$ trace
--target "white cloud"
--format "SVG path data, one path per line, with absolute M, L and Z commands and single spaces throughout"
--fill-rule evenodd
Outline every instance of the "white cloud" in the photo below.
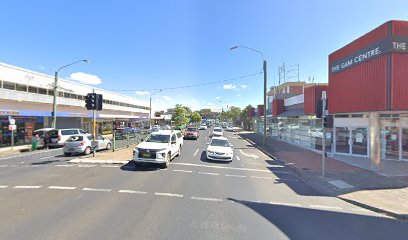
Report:
M 239 94 L 237 94 L 237 97 L 241 97 L 241 95 Z
M 218 100 L 222 98 L 218 96 L 219 97 L 216 97 L 214 98 Z
M 136 91 L 136 94 L 140 96 L 142 96 L 150 94 L 150 92 L 146 91 Z
M 173 99 L 171 97 L 167 96 L 163 96 L 163 99 L 167 101 L 171 101 Z
M 75 72 L 77 73 L 72 73 L 69 78 L 69 79 L 78 81 L 85 84 L 96 85 L 98 85 L 102 83 L 102 81 L 98 76 L 81 72 Z
M 208 106 L 212 106 L 213 104 L 209 102 L 210 103 L 207 103 Z
M 245 89 L 249 87 L 249 86 L 242 84 L 241 87 L 243 89 Z
M 225 84 L 227 85 L 223 85 L 223 89 L 228 90 L 232 90 L 236 88 L 236 86 L 232 84 Z

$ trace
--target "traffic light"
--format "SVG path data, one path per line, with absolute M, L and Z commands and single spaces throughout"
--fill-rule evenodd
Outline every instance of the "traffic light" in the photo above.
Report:
M 97 108 L 97 94 L 95 93 L 88 93 L 86 97 L 85 95 L 85 101 L 87 110 L 96 110 Z
M 103 106 L 102 108 L 103 103 L 103 99 L 102 94 L 97 94 L 97 99 L 96 103 L 97 101 L 97 106 L 96 110 L 100 111 L 101 109 L 102 111 Z

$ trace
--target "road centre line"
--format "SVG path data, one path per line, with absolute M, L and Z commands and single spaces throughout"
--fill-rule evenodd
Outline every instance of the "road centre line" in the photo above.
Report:
M 121 166 L 113 165 L 102 165 L 101 167 L 115 168 L 119 168 Z
M 93 188 L 84 188 L 81 190 L 85 191 L 89 191 L 102 192 L 110 192 L 111 190 L 112 189 L 107 189 Z
M 38 189 L 42 187 L 43 186 L 37 186 L 23 185 L 18 185 L 20 186 L 16 186 L 12 188 L 19 189 Z
M 10 186 L 6 185 L 0 185 L 0 189 L 8 188 Z
M 370 210 L 362 208 L 351 208 L 352 211 L 356 211 L 367 212 L 372 212 Z
M 9 165 L 0 165 L 0 167 L 7 167 Z
M 277 205 L 290 206 L 297 207 L 301 207 L 301 204 L 295 203 L 291 203 L 275 202 L 269 202 L 269 204 Z
M 89 165 L 85 164 L 78 164 L 77 167 L 84 168 L 89 168 L 97 166 L 95 165 L 91 165 L 87 164 Z
M 209 201 L 221 202 L 222 200 L 223 199 L 217 198 L 212 198 L 198 197 L 192 196 L 191 199 L 194 200 Z
M 180 172 L 191 173 L 194 171 L 188 170 L 180 170 L 176 169 L 172 171 L 176 172 Z
M 236 177 L 245 178 L 248 176 L 242 175 L 235 175 L 225 174 L 226 177 Z
M 158 196 L 162 196 L 177 197 L 181 198 L 184 196 L 180 194 L 167 193 L 157 192 L 155 192 L 154 195 Z
M 49 186 L 48 189 L 53 189 L 68 190 L 73 190 L 77 188 L 75 187 L 60 186 Z
M 72 167 L 76 165 L 64 164 L 58 164 L 60 165 L 56 165 L 54 166 L 61 167 Z
M 271 179 L 275 180 L 277 178 L 267 177 L 255 176 L 251 176 L 251 178 L 262 179 Z
M 211 168 L 222 169 L 237 170 L 246 171 L 263 172 L 271 172 L 270 170 L 262 169 L 254 169 L 246 168 L 228 167 L 223 166 L 207 165 L 200 164 L 186 163 L 172 163 L 172 165 L 178 165 L 189 166 L 202 167 Z
M 147 192 L 140 191 L 128 190 L 121 190 L 117 191 L 120 193 L 124 193 L 139 194 L 147 194 Z
M 217 175 L 218 177 L 219 173 L 215 173 L 203 172 L 202 172 L 198 172 L 198 174 L 211 175 Z
M 39 159 L 41 160 L 51 158 L 56 157 L 54 156 L 49 156 L 45 157 Z
M 194 154 L 195 157 L 197 153 L 198 153 L 199 149 L 197 149 Z
M 315 208 L 326 209 L 341 210 L 344 208 L 332 206 L 318 205 L 310 205 L 310 207 Z

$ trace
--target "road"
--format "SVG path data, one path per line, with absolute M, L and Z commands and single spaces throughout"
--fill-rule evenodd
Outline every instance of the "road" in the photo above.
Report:
M 240 137 L 231 133 L 226 134 L 234 146 L 234 160 L 230 164 L 205 161 L 205 149 L 209 140 L 207 131 L 203 131 L 199 140 L 185 140 L 181 156 L 174 159 L 168 169 L 160 169 L 150 166 L 136 168 L 132 162 L 122 166 L 97 164 L 71 164 L 67 162 L 74 157 L 63 157 L 61 149 L 36 152 L 0 159 L 0 239 L 203 239 L 406 239 L 408 235 L 408 224 L 358 207 L 332 197 L 322 196 L 299 180 L 293 172 L 269 158 Z

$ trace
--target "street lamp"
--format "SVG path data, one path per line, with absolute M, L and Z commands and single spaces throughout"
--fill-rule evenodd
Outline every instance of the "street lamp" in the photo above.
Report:
M 150 95 L 150 113 L 149 117 L 150 115 L 150 119 L 149 124 L 151 130 L 152 126 L 152 96 L 162 91 L 160 88 L 159 90 L 158 90 L 154 92 Z
M 56 114 L 57 108 L 56 110 L 57 103 L 56 103 L 58 92 L 58 75 L 60 70 L 67 67 L 75 64 L 81 62 L 89 63 L 91 61 L 84 59 L 86 60 L 79 60 L 69 64 L 61 67 L 56 70 L 55 73 L 54 83 L 53 90 L 54 88 L 53 102 L 52 121 L 52 125 L 51 127 L 55 129 L 56 127 Z
M 267 115 L 266 117 L 267 111 L 266 112 L 267 102 L 266 98 L 267 92 L 267 63 L 265 59 L 264 58 L 263 52 L 260 51 L 253 48 L 242 46 L 238 46 L 240 45 L 232 47 L 231 46 L 230 50 L 234 50 L 238 48 L 244 48 L 258 53 L 261 54 L 261 55 L 263 62 L 264 83 L 264 98 L 263 96 L 264 104 L 264 115 L 263 140 L 263 144 L 265 147 L 266 143 L 266 131 Z

